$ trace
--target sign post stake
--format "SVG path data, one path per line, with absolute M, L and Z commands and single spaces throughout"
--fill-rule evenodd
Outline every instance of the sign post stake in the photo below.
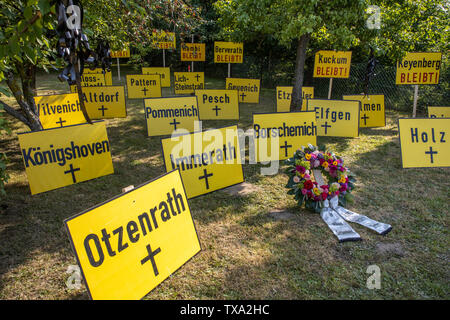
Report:
M 118 74 L 118 78 L 119 82 L 121 80 L 120 71 L 120 64 L 119 60 L 120 61 L 119 57 L 117 57 L 117 62 Z
M 191 71 L 194 72 L 194 61 L 191 61 Z M 191 43 L 194 43 L 194 35 L 192 35 L 191 38 Z
M 232 64 L 228 63 L 228 78 L 231 78 L 231 65 Z
M 331 99 L 332 87 L 333 82 L 333 78 L 330 78 L 329 83 L 328 99 L 329 100 Z
M 416 116 L 417 105 L 418 99 L 418 85 L 414 85 L 414 92 L 413 109 L 413 118 L 417 117 Z
M 167 66 L 166 65 L 165 60 L 165 49 L 163 49 L 163 67 Z

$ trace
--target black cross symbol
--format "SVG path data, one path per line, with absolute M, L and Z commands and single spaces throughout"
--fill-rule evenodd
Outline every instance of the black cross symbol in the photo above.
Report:
M 198 73 L 195 77 L 197 80 L 198 83 L 199 81 L 200 76 Z
M 240 95 L 242 99 L 240 100 L 244 101 L 245 96 L 246 97 L 245 93 L 243 93 Z
M 199 177 L 199 180 L 204 179 L 205 179 L 206 187 L 206 189 L 209 189 L 209 186 L 208 177 L 214 176 L 213 175 L 212 173 L 208 174 L 207 171 L 207 169 L 204 169 L 204 175 Z
M 362 117 L 360 118 L 364 120 L 364 125 L 367 125 L 366 121 L 369 117 L 365 114 L 364 117 Z
M 431 163 L 434 163 L 433 155 L 438 153 L 437 151 L 433 151 L 431 146 L 430 149 L 430 150 L 425 152 L 425 154 L 429 154 L 430 155 L 430 159 Z
M 60 124 L 61 127 L 63 127 L 63 123 L 68 121 L 64 120 L 64 122 L 61 117 L 58 119 L 61 121 L 56 122 L 56 124 Z
M 102 116 L 104 116 L 105 110 L 108 110 L 108 108 L 105 108 L 102 104 L 102 107 L 97 109 L 102 111 Z
M 64 171 L 64 175 L 65 174 L 71 173 L 73 181 L 73 183 L 74 183 L 78 182 L 76 180 L 75 173 L 76 171 L 80 171 L 80 168 L 76 168 L 74 169 L 72 164 L 70 164 L 70 170 Z
M 146 96 L 146 91 L 147 93 L 148 89 L 144 87 L 141 91 L 142 91 L 144 92 L 144 96 Z
M 153 252 L 149 243 L 146 247 L 146 248 L 148 252 L 148 256 L 141 260 L 141 265 L 145 264 L 146 262 L 150 260 L 151 262 L 155 277 L 156 276 L 158 276 L 159 272 L 156 265 L 155 259 L 155 255 L 161 252 L 161 250 L 162 249 L 158 248 L 154 251 Z
M 219 106 L 217 106 L 214 108 L 211 109 L 214 110 L 216 112 L 216 116 L 218 116 L 218 111 L 222 109 L 217 107 Z
M 171 123 L 169 124 L 174 126 L 174 130 L 178 129 L 177 128 L 177 124 L 180 124 L 180 122 L 177 122 L 175 118 L 174 121 Z
M 328 125 L 326 121 L 325 124 L 326 125 L 322 125 L 320 126 L 325 128 L 325 134 L 327 134 L 327 131 L 328 127 L 331 127 L 331 125 Z
M 286 140 L 284 146 L 279 147 L 282 148 L 286 149 L 285 150 L 285 154 L 286 158 L 288 156 L 287 149 L 292 147 L 292 145 L 288 145 Z

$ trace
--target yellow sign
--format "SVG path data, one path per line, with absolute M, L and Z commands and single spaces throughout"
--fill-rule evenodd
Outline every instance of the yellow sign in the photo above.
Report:
M 348 78 L 350 73 L 352 51 L 330 51 L 320 50 L 315 55 L 315 59 L 313 77 L 328 78 Z
M 373 95 L 367 96 L 363 94 L 359 95 L 344 95 L 342 100 L 356 100 L 361 102 L 360 109 L 360 127 L 383 127 L 386 125 L 385 116 L 385 102 L 384 95 Z
M 292 98 L 291 95 L 292 95 L 293 87 L 291 86 L 281 86 L 276 88 L 277 112 L 290 112 L 290 106 Z M 306 87 L 302 86 L 302 110 L 306 110 L 306 99 L 310 99 L 314 98 L 314 87 Z
M 254 103 L 259 104 L 260 84 L 260 79 L 230 78 L 226 78 L 226 90 L 237 90 L 239 97 L 239 103 Z
M 125 48 L 127 49 L 111 51 L 111 58 L 130 58 L 130 50 L 129 48 Z
M 214 63 L 243 63 L 243 43 L 226 42 L 214 41 Z
M 32 195 L 111 174 L 114 172 L 111 158 L 110 147 L 104 122 L 95 122 L 91 124 L 85 124 L 67 127 L 20 134 L 18 135 L 20 147 Z
M 201 132 L 179 136 L 175 138 L 161 139 L 166 170 L 168 171 L 179 168 L 183 182 L 186 187 L 188 199 L 218 190 L 244 181 L 237 126 L 224 127 L 226 128 L 209 130 Z
M 83 88 L 82 93 L 86 109 L 90 118 L 93 119 L 122 118 L 127 117 L 126 106 L 125 90 L 123 86 L 105 86 L 101 87 L 87 87 Z
M 193 132 L 195 128 L 195 121 L 199 121 L 199 115 L 197 103 L 197 99 L 194 95 L 187 97 L 177 97 L 159 98 L 145 99 L 144 102 L 148 136 L 171 135 L 176 129 L 183 129 L 189 132 Z
M 81 76 L 81 85 L 82 87 L 101 86 L 106 86 L 106 75 L 102 73 L 94 73 L 84 72 Z M 75 85 L 70 85 L 70 92 L 72 93 L 76 93 L 77 91 L 77 86 Z M 112 82 L 112 77 L 111 79 L 111 84 Z
M 396 77 L 396 85 L 407 85 L 430 84 L 438 84 L 439 82 L 440 73 L 442 58 L 442 53 L 420 52 L 415 52 L 411 53 L 407 53 L 403 60 L 397 62 Z
M 206 53 L 205 44 L 203 43 L 183 43 L 181 46 L 181 61 L 205 61 L 205 57 Z
M 307 100 L 308 111 L 314 111 L 316 114 L 316 118 L 318 130 L 318 136 L 349 137 L 358 137 L 359 133 L 359 114 L 361 102 L 360 101 L 338 100 L 312 99 Z
M 450 106 L 429 106 L 428 109 L 428 114 L 429 118 L 450 118 Z
M 82 74 L 81 77 L 81 85 L 84 86 L 104 86 L 108 85 L 106 83 L 105 74 L 101 73 L 91 73 L 87 72 Z
M 142 74 L 159 74 L 161 77 L 161 87 L 169 87 L 171 86 L 170 69 L 169 67 L 142 67 Z
M 188 94 L 193 93 L 197 90 L 203 89 L 205 88 L 204 79 L 204 72 L 174 72 L 174 84 L 175 94 Z
M 176 40 L 175 33 L 171 32 L 161 31 L 153 31 L 152 36 L 152 43 L 155 48 L 160 49 L 176 49 Z
M 450 118 L 401 118 L 398 123 L 400 139 L 402 164 L 403 168 L 436 167 L 450 167 Z
M 238 120 L 239 116 L 238 90 L 196 90 L 195 93 L 197 97 L 198 104 L 199 110 L 199 116 L 200 120 L 229 120 L 233 119 Z
M 160 75 L 154 74 L 150 75 L 126 75 L 127 86 L 128 96 L 129 99 L 139 99 L 146 98 L 161 97 L 162 93 Z
M 82 112 L 80 103 L 78 98 L 78 94 L 74 93 L 69 94 L 51 95 L 33 97 L 36 107 L 39 118 L 44 129 L 63 127 L 77 124 L 86 123 L 86 120 Z
M 84 68 L 83 70 L 83 74 L 88 74 L 86 75 L 93 74 L 99 74 L 104 75 L 105 80 L 105 85 L 110 86 L 112 86 L 112 71 L 106 71 L 106 69 L 104 74 L 103 73 L 103 69 L 101 68 L 96 68 L 92 70 L 89 68 Z
M 65 220 L 65 225 L 88 291 L 91 298 L 101 300 L 123 300 L 140 299 L 166 279 L 201 250 L 200 245 L 179 172 L 174 171 L 141 186 Z
M 253 114 L 253 128 L 255 143 L 255 155 L 254 159 L 258 162 L 263 162 L 280 160 L 284 160 L 292 157 L 295 151 L 301 147 L 309 144 L 316 145 L 317 131 L 317 127 L 315 117 L 315 113 L 310 111 L 303 112 L 285 112 L 257 114 Z

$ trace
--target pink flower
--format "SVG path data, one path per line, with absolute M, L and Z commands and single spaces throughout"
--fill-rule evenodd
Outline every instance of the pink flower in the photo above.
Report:
M 309 174 L 305 174 L 304 178 L 307 180 L 309 180 L 311 178 Z
M 305 167 L 298 165 L 296 166 L 296 170 L 302 174 L 304 174 L 306 170 Z
M 303 195 L 306 195 L 308 190 L 303 188 L 301 191 Z
M 300 182 L 300 178 L 298 176 L 294 176 L 293 179 L 293 180 L 295 183 L 299 183 Z

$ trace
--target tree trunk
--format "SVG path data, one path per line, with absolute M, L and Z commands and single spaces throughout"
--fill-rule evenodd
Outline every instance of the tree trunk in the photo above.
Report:
M 36 77 L 35 66 L 30 65 L 16 64 L 17 72 L 21 80 L 21 89 L 14 74 L 12 72 L 8 72 L 6 78 L 6 82 L 9 88 L 16 100 L 20 108 L 20 111 L 15 109 L 2 102 L 0 103 L 4 106 L 4 110 L 9 114 L 25 124 L 33 131 L 38 131 L 43 129 L 34 101 L 34 95 L 36 94 L 35 85 L 36 82 L 35 77 Z
M 304 71 L 306 55 L 307 46 L 310 38 L 310 34 L 303 34 L 298 41 L 297 47 L 297 51 L 295 73 L 295 82 L 292 93 L 292 98 L 290 107 L 290 111 L 301 111 L 302 105 L 302 89 L 304 77 Z

